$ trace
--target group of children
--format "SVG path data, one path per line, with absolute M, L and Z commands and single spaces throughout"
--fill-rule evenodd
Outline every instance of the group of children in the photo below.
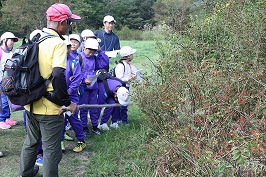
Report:
M 65 127 L 70 124 L 75 134 L 77 140 L 77 144 L 72 151 L 79 152 L 83 151 L 86 146 L 84 139 L 89 133 L 88 117 L 89 115 L 92 128 L 91 133 L 98 135 L 102 134 L 102 130 L 109 130 L 108 121 L 112 116 L 110 127 L 117 129 L 119 128 L 119 123 L 128 124 L 127 106 L 129 98 L 129 90 L 130 82 L 135 79 L 136 67 L 132 64 L 133 54 L 137 51 L 128 46 L 122 47 L 119 52 L 120 52 L 121 58 L 115 69 L 115 74 L 117 79 L 106 79 L 110 93 L 107 93 L 105 83 L 95 80 L 98 70 L 109 68 L 109 61 L 110 59 L 102 49 L 100 45 L 107 50 L 105 45 L 113 41 L 104 42 L 103 40 L 99 40 L 91 30 L 86 29 L 81 32 L 81 38 L 79 34 L 71 34 L 62 38 L 67 46 L 67 63 L 65 73 L 65 77 L 68 89 L 67 90 L 71 101 L 79 105 L 91 105 L 114 104 L 118 103 L 122 106 L 106 107 L 102 113 L 102 108 L 93 107 L 89 108 L 83 107 L 79 109 L 76 113 L 72 114 L 65 113 Z M 8 51 L 12 51 L 14 43 L 18 41 L 18 38 L 12 33 L 8 33 L 1 36 L 1 47 L 4 52 L 3 46 L 9 46 L 8 38 L 12 43 L 12 45 Z M 17 124 L 17 121 L 11 120 L 9 111 L 9 116 L 7 116 L 7 120 L 0 122 L 0 123 L 5 129 Z M 64 129 L 61 140 L 61 147 L 63 152 L 65 149 L 64 140 L 75 140 L 68 135 Z M 38 154 L 36 164 L 42 166 L 42 142 L 38 149 Z M 46 35 L 40 30 L 34 30 L 30 35 L 30 39 L 33 39 L 38 33 L 42 36 Z M 107 16 L 106 20 L 112 22 L 114 21 L 113 17 Z M 26 114 L 24 110 L 24 124 L 26 127 Z M 104 32 L 97 32 L 104 37 Z M 116 48 L 116 49 L 120 49 L 120 43 Z M 1 97 L 6 97 L 2 93 Z M 119 39 L 115 38 L 119 43 Z M 1 63 L 3 67 L 5 63 Z M 117 36 L 113 33 L 112 35 Z M 4 40 L 6 34 L 7 36 Z
M 136 69 L 132 64 L 133 54 L 137 51 L 128 46 L 122 47 L 120 51 L 121 57 L 121 63 L 118 64 L 116 68 L 116 77 L 120 79 L 124 82 L 126 82 L 126 90 L 122 89 L 122 83 L 116 80 L 108 79 L 108 85 L 114 88 L 109 88 L 116 94 L 110 98 L 106 93 L 103 83 L 99 82 L 93 82 L 92 78 L 96 75 L 98 70 L 108 67 L 109 63 L 109 57 L 101 49 L 98 42 L 92 32 L 88 33 L 91 36 L 84 36 L 84 30 L 83 32 L 82 42 L 78 34 L 72 34 L 68 36 L 64 36 L 68 49 L 68 55 L 66 73 L 66 78 L 69 89 L 68 90 L 72 101 L 76 102 L 80 105 L 84 105 L 109 103 L 109 104 L 120 101 L 121 102 L 129 100 L 125 97 L 124 100 L 120 97 L 116 100 L 115 96 L 118 96 L 119 90 L 123 90 L 122 95 L 127 93 L 129 98 L 129 86 L 131 81 L 135 79 L 134 73 Z M 98 120 L 100 116 L 101 110 L 100 108 L 80 108 L 79 115 L 71 115 L 71 117 L 76 117 L 77 121 L 80 116 L 83 132 L 87 133 L 88 129 L 88 112 L 92 126 L 92 133 L 101 134 L 101 129 L 105 130 L 107 122 L 112 115 L 112 122 L 111 127 L 119 128 L 117 121 L 121 121 L 125 124 L 128 124 L 127 111 L 127 106 L 122 106 L 122 108 L 118 107 L 110 107 L 105 109 L 102 116 L 102 120 L 100 124 Z M 75 132 L 74 124 L 69 121 Z M 80 49 L 80 45 L 84 45 L 83 49 Z M 120 110 L 121 114 L 115 111 Z
M 102 109 L 97 107 L 87 108 L 81 108 L 76 113 L 72 114 L 65 113 L 65 126 L 69 123 L 74 131 L 77 143 L 73 150 L 75 152 L 81 152 L 87 146 L 84 140 L 87 135 L 90 134 L 88 122 L 88 115 L 92 126 L 91 133 L 98 135 L 102 134 L 102 130 L 109 130 L 107 123 L 112 116 L 110 127 L 117 129 L 119 127 L 118 123 L 128 124 L 127 110 L 127 106 L 129 98 L 129 86 L 131 81 L 135 79 L 134 71 L 136 71 L 136 67 L 132 64 L 133 54 L 137 51 L 128 46 L 122 47 L 120 50 L 121 59 L 115 70 L 117 79 L 107 79 L 108 86 L 111 92 L 111 95 L 107 93 L 106 89 L 103 83 L 90 79 L 93 78 L 97 78 L 97 71 L 108 67 L 110 59 L 100 47 L 96 38 L 91 30 L 86 29 L 81 33 L 82 38 L 77 34 L 71 34 L 68 36 L 64 36 L 64 41 L 67 47 L 67 63 L 65 73 L 66 83 L 67 81 L 68 92 L 71 101 L 76 103 L 79 105 L 90 105 L 113 104 L 118 103 L 123 106 L 107 107 L 104 110 L 100 122 L 99 120 Z M 62 151 L 65 151 L 64 139 L 72 141 L 75 140 L 67 134 L 65 130 L 63 131 L 61 145 Z M 42 154 L 41 145 L 40 143 L 36 164 L 42 165 Z M 123 83 L 127 83 L 124 88 Z

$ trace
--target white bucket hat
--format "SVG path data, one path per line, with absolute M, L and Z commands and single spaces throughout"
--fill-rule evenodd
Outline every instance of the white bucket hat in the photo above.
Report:
M 6 32 L 2 34 L 1 37 L 1 41 L 4 39 L 14 39 L 14 42 L 17 42 L 19 38 L 15 36 L 12 32 Z
M 81 32 L 81 36 L 82 38 L 85 37 L 95 37 L 94 33 L 90 30 L 88 29 L 86 29 Z
M 79 35 L 77 34 L 70 34 L 69 36 L 69 40 L 75 39 L 76 40 L 80 43 L 81 43 L 81 39 Z
M 124 87 L 119 87 L 121 88 L 118 88 L 117 92 L 117 96 L 119 104 L 124 105 L 122 106 L 127 106 L 128 104 L 129 96 L 130 98 L 129 90 Z
M 128 46 L 125 46 L 120 49 L 120 53 L 121 57 L 125 57 L 135 53 L 136 51 L 136 49 L 134 49 Z
M 90 49 L 98 50 L 99 46 L 99 44 L 97 40 L 93 38 L 88 38 L 85 43 L 85 48 Z

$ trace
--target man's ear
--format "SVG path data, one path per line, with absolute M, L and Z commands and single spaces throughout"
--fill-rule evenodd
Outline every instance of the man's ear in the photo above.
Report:
M 65 21 L 64 19 L 63 21 L 59 21 L 58 24 L 58 25 L 63 26 Z
M 60 31 L 63 27 L 63 25 L 64 21 L 60 21 L 59 23 L 58 21 L 57 30 Z

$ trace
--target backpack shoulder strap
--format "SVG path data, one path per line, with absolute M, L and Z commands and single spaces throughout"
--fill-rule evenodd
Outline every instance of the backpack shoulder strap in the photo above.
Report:
M 81 54 L 78 54 L 78 57 L 81 69 L 83 69 L 84 65 L 83 63 L 83 59 Z
M 116 77 L 111 75 L 111 74 L 107 72 L 108 73 L 108 77 L 105 78 L 105 80 L 108 79 L 115 80 L 121 83 L 123 85 L 121 86 L 126 86 L 126 82 L 125 82 L 120 79 Z M 102 80 L 103 80 L 103 79 L 102 78 Z
M 104 87 L 108 97 L 113 97 L 114 94 L 112 93 L 110 89 L 108 84 L 107 79 L 103 79 L 105 80 L 102 80 L 104 85 Z M 124 88 L 126 85 L 126 83 L 119 79 L 115 77 L 111 77 L 108 79 L 119 81 L 122 85 Z
M 38 44 L 39 44 L 45 40 L 49 38 L 51 38 L 55 37 L 55 35 L 50 34 L 46 35 L 43 37 L 39 39 L 36 40 L 38 40 L 37 43 Z M 45 82 L 46 87 L 48 87 L 48 85 L 51 81 L 53 79 L 53 75 L 51 74 L 47 80 Z
M 117 64 L 120 63 L 124 66 L 123 60 L 120 59 L 117 63 Z
M 124 68 L 124 73 L 125 71 L 125 65 L 121 59 L 120 59 L 118 63 L 117 61 L 117 64 L 121 63 L 122 64 Z
M 126 86 L 126 82 L 125 82 L 120 79 L 116 77 L 111 76 L 110 79 L 118 81 L 122 84 L 122 86 L 126 87 L 124 86 Z
M 113 94 L 110 89 L 108 84 L 107 79 L 106 79 L 102 80 L 102 81 L 104 85 L 105 91 L 106 92 L 108 97 L 113 97 Z
M 45 40 L 49 38 L 57 37 L 55 35 L 49 34 L 47 35 L 46 35 L 42 37 L 40 39 L 39 38 L 37 43 L 39 44 Z

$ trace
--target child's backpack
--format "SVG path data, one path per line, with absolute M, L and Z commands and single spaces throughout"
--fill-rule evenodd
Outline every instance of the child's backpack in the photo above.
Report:
M 115 70 L 115 69 L 117 65 L 117 64 L 121 63 L 122 64 L 124 68 L 124 73 L 125 71 L 125 67 L 124 63 L 120 60 L 119 61 L 115 61 L 116 65 L 116 66 L 112 68 L 109 72 L 113 77 L 116 77 Z
M 126 85 L 127 84 L 123 81 L 113 76 L 108 72 L 104 69 L 99 69 L 101 70 L 98 70 L 96 74 L 97 76 L 97 81 L 99 82 L 103 82 L 105 90 L 108 96 L 109 97 L 113 97 L 113 93 L 111 91 L 107 82 L 107 79 L 110 79 L 119 81 L 122 85 L 123 86 L 125 87 Z
M 44 79 L 41 75 L 39 70 L 38 53 L 38 44 L 48 38 L 54 37 L 54 35 L 47 35 L 41 38 L 38 33 L 32 41 L 25 37 L 23 40 L 22 45 L 17 48 L 14 53 L 11 59 L 7 59 L 4 67 L 2 83 L 2 90 L 4 94 L 8 97 L 11 103 L 24 106 L 25 105 L 32 103 L 37 100 L 41 98 L 45 94 L 48 84 L 52 78 L 52 74 L 48 79 Z

